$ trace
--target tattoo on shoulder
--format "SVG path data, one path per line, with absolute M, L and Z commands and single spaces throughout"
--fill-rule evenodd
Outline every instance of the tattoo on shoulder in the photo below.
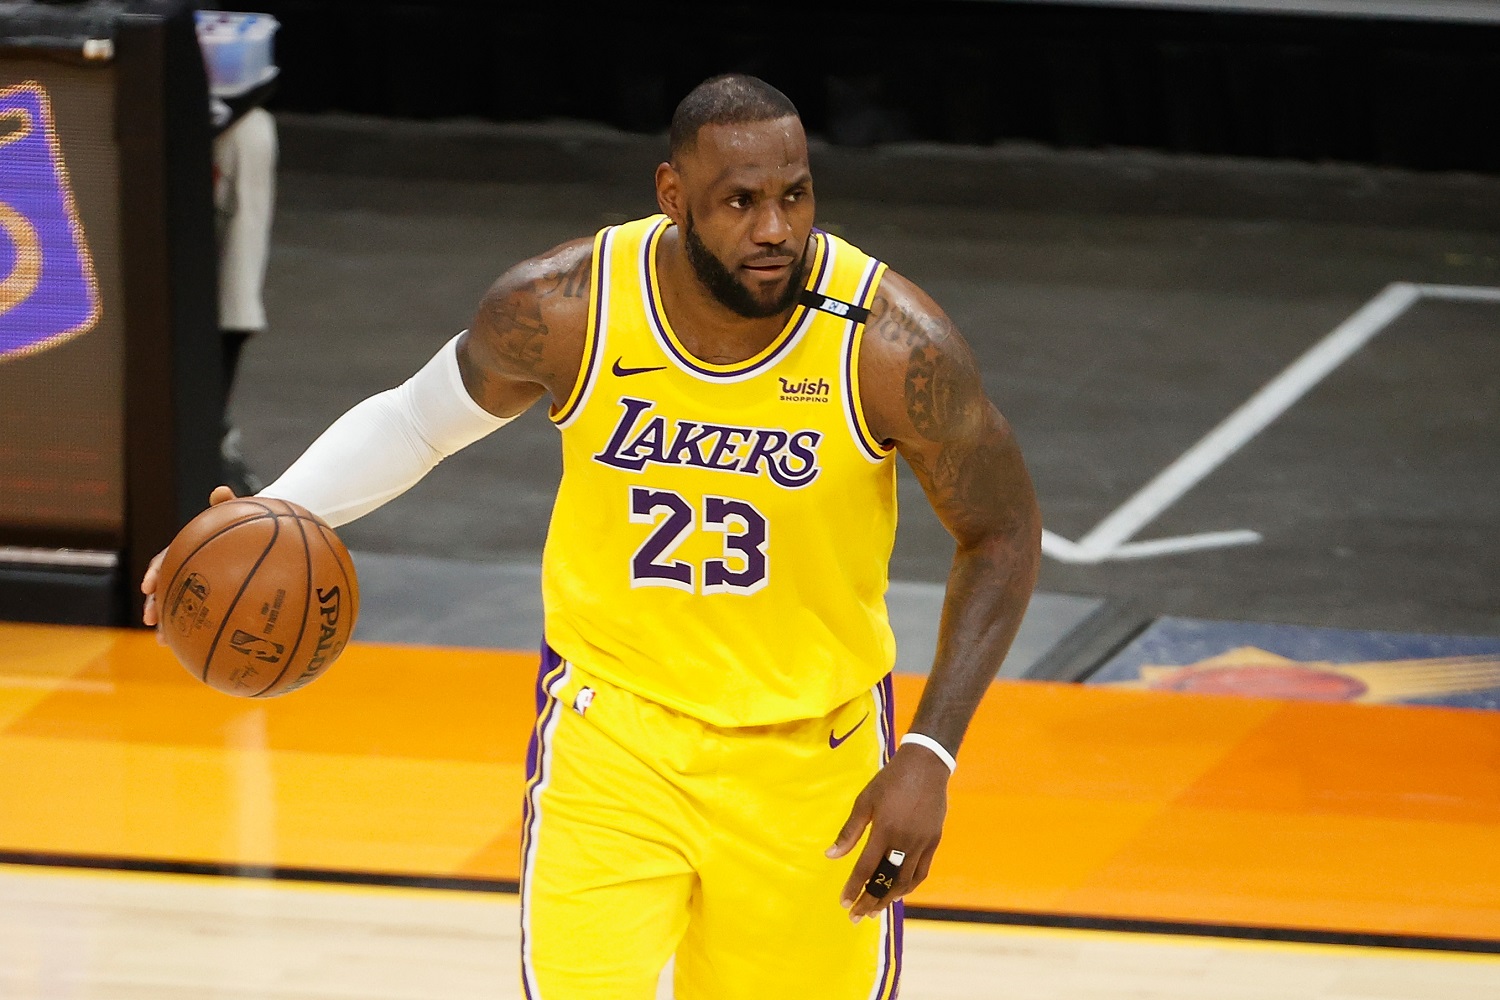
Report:
M 515 392 L 503 379 L 516 379 L 539 384 L 556 393 L 564 383 L 570 386 L 577 360 L 570 352 L 572 346 L 566 334 L 573 316 L 585 306 L 591 285 L 591 254 L 586 246 L 579 246 L 521 266 L 498 281 L 481 303 L 475 332 L 481 337 L 474 349 L 475 371 L 466 373 L 466 379 L 480 404 L 489 404 L 491 390 L 509 400 Z M 486 371 L 503 380 L 493 384 L 485 376 Z
M 930 339 L 929 327 L 933 324 L 930 317 L 921 317 L 894 301 L 882 287 L 871 304 L 871 314 L 868 325 L 879 337 L 894 344 L 909 346 L 919 340 Z
M 592 254 L 582 252 L 571 266 L 563 270 L 550 274 L 539 282 L 538 293 L 541 297 L 586 298 L 589 292 L 591 281 Z
M 549 331 L 543 318 L 537 295 L 529 289 L 488 297 L 483 304 L 483 315 L 490 345 L 497 357 L 521 373 L 533 371 L 542 358 L 544 343 Z
M 918 434 L 929 441 L 942 441 L 973 418 L 986 404 L 976 363 L 966 344 L 946 316 L 918 314 L 878 294 L 872 306 L 871 323 L 880 337 L 907 352 L 904 388 L 907 415 Z

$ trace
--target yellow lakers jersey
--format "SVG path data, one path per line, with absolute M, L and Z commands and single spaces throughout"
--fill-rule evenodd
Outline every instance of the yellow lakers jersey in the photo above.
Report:
M 717 726 L 749 726 L 818 717 L 873 686 L 893 667 L 895 646 L 884 599 L 897 514 L 893 453 L 872 438 L 859 406 L 857 359 L 865 314 L 886 266 L 829 233 L 813 232 L 802 299 L 775 340 L 754 358 L 728 366 L 701 361 L 686 351 L 663 311 L 655 258 L 660 237 L 673 223 L 658 216 L 605 229 L 595 237 L 592 290 L 583 368 L 570 397 L 551 413 L 563 436 L 563 473 L 543 556 L 546 642 L 562 657 L 629 691 Z

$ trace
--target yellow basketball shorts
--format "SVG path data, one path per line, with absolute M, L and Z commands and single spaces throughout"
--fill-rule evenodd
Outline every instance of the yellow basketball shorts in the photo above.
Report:
M 786 997 L 826 1000 L 893 1000 L 898 990 L 901 939 L 901 904 L 855 926 L 839 901 L 856 853 L 834 861 L 825 856 L 859 792 L 890 756 L 892 725 L 890 678 L 821 719 L 741 729 L 720 729 L 625 691 L 544 649 L 538 692 L 538 717 L 530 747 L 522 849 L 522 977 L 528 1000 L 653 1000 L 660 971 L 675 953 L 675 1000 L 763 1000 Z

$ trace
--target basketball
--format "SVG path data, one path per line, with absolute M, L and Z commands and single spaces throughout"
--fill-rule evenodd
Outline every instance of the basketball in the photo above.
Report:
M 213 688 L 240 697 L 272 697 L 295 691 L 321 676 L 344 649 L 357 619 L 359 600 L 355 571 L 347 549 L 328 524 L 297 504 L 270 498 L 242 498 L 213 505 L 190 521 L 170 543 L 161 566 L 157 592 L 160 605 L 160 635 L 185 668 Z

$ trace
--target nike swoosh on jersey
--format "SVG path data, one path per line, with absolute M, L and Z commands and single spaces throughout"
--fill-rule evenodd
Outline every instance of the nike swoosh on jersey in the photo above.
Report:
M 854 732 L 858 730 L 869 717 L 868 711 L 856 725 L 849 730 L 842 736 L 838 736 L 831 730 L 829 736 L 829 744 L 830 748 L 836 749 L 851 736 Z
M 612 371 L 614 375 L 621 377 L 664 370 L 667 366 L 641 367 L 622 367 L 621 362 L 624 358 L 617 358 L 613 364 Z

